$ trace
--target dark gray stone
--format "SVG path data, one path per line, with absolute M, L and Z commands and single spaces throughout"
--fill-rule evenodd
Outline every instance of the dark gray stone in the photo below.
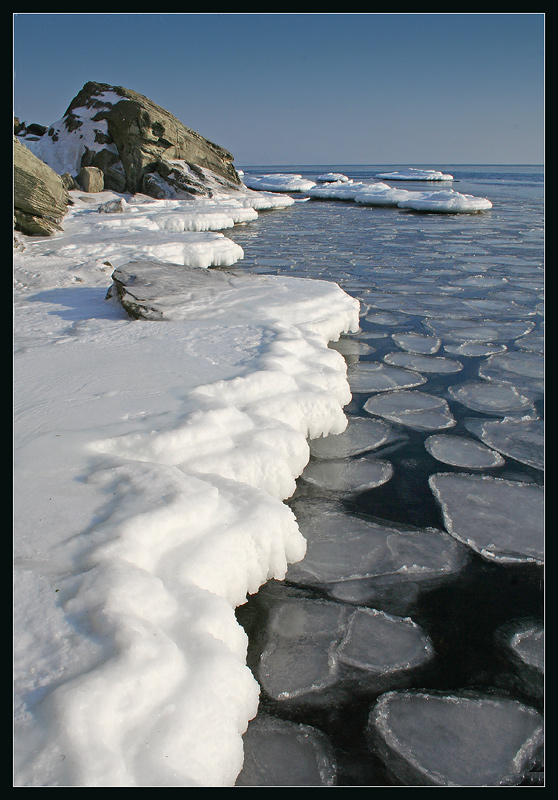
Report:
M 16 229 L 28 235 L 51 235 L 61 229 L 60 223 L 66 212 L 69 200 L 68 191 L 61 177 L 37 157 L 14 136 L 14 148 L 13 152 L 14 162 L 13 178 L 14 188 L 14 224 Z

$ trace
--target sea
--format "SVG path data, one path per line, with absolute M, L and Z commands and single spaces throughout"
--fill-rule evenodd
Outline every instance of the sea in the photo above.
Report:
M 351 201 L 317 200 L 293 192 L 294 204 L 283 210 L 260 213 L 257 220 L 226 233 L 245 250 L 239 269 L 257 274 L 287 275 L 335 282 L 361 302 L 361 330 L 333 344 L 346 356 L 349 376 L 357 376 L 352 402 L 345 408 L 349 428 L 369 413 L 364 405 L 380 392 L 362 390 L 357 374 L 369 362 L 407 366 L 425 381 L 414 389 L 445 401 L 455 423 L 449 428 L 422 430 L 388 419 L 394 436 L 371 456 L 390 464 L 390 479 L 371 487 L 321 488 L 301 475 L 295 495 L 287 501 L 295 512 L 301 499 L 338 505 L 349 518 L 370 520 L 405 530 L 444 529 L 448 522 L 428 480 L 437 473 L 477 475 L 545 487 L 540 444 L 536 455 L 507 442 L 496 465 L 474 465 L 444 456 L 425 444 L 453 437 L 480 442 L 481 424 L 506 419 L 544 421 L 544 201 L 544 167 L 537 165 L 448 165 L 428 167 L 453 175 L 452 183 L 383 180 L 391 186 L 420 192 L 448 188 L 492 201 L 491 210 L 473 214 L 422 213 L 391 207 L 363 206 Z M 410 689 L 512 697 L 544 713 L 544 696 L 523 686 L 503 660 L 496 633 L 519 620 L 544 624 L 544 566 L 529 559 L 506 561 L 471 548 L 466 565 L 442 584 L 418 592 L 403 614 L 429 635 L 436 658 Z M 322 704 L 289 704 L 270 696 L 262 685 L 259 713 L 314 728 L 327 737 L 334 751 L 337 786 L 402 785 L 401 781 L 369 746 L 367 734 L 369 714 L 379 694 L 358 690 Z M 248 664 L 258 678 L 273 606 L 288 596 L 333 599 L 319 586 L 300 585 L 287 574 L 285 582 L 271 581 L 236 612 L 250 639 Z M 355 181 L 375 181 L 377 174 L 402 170 L 402 165 L 327 165 L 243 166 L 246 175 L 292 173 L 313 180 L 322 173 L 337 172 Z M 458 371 L 421 372 L 421 362 L 410 343 L 434 341 L 440 344 L 434 355 L 458 363 Z M 484 386 L 501 383 L 525 399 L 524 406 L 509 406 L 481 393 Z M 503 372 L 497 361 L 501 353 L 517 355 L 519 365 L 527 364 L 530 355 L 538 371 L 519 366 L 516 372 Z M 540 763 L 518 785 L 541 785 L 544 773 Z M 394 607 L 380 598 L 360 603 L 390 613 Z M 489 325 L 495 332 L 477 332 Z

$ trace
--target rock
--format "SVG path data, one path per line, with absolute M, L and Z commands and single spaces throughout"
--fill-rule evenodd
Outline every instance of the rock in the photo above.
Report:
M 89 193 L 94 193 L 104 191 L 104 176 L 102 171 L 97 167 L 89 167 L 82 167 L 78 176 L 78 182 L 84 190 Z
M 97 167 L 105 176 L 105 188 L 120 192 L 147 193 L 156 197 L 189 196 L 199 194 L 212 195 L 211 183 L 239 189 L 241 181 L 233 165 L 233 157 L 227 150 L 211 142 L 187 127 L 170 113 L 141 94 L 123 87 L 89 81 L 71 102 L 62 119 L 51 126 L 33 151 L 59 171 L 68 169 L 65 159 L 68 152 L 76 152 L 75 175 L 84 167 Z
M 16 229 L 28 235 L 51 235 L 55 232 L 61 230 L 60 222 L 65 214 L 69 200 L 68 192 L 60 176 L 38 158 L 14 136 L 14 169 L 13 173 L 14 193 L 14 224 Z

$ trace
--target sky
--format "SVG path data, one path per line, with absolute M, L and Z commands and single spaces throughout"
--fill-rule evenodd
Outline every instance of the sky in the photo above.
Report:
M 439 165 L 464 164 L 539 164 L 544 163 L 545 13 L 422 13 L 411 14 L 231 13 L 201 14 L 19 13 L 13 14 L 13 114 L 21 120 L 48 125 L 59 120 L 86 81 L 124 86 L 146 96 L 200 134 L 232 152 L 237 167 L 254 165 L 339 164 Z

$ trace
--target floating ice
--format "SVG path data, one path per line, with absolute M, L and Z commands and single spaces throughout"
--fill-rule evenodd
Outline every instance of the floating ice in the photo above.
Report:
M 271 174 L 265 174 L 257 176 L 244 174 L 243 178 L 243 182 L 246 187 L 257 190 L 265 190 L 275 192 L 304 192 L 316 186 L 316 182 L 304 178 L 299 174 L 290 174 L 275 173 Z
M 500 645 L 505 655 L 510 661 L 516 678 L 522 691 L 536 699 L 542 699 L 544 692 L 544 672 L 545 660 L 544 627 L 542 623 L 535 620 L 515 620 L 499 628 L 496 633 L 496 640 Z
M 516 413 L 524 416 L 536 414 L 529 398 L 523 395 L 512 385 L 481 380 L 482 381 L 469 381 L 456 386 L 449 387 L 448 391 L 453 398 L 469 408 L 479 411 L 502 415 L 510 415 Z
M 333 748 L 328 738 L 320 731 L 313 727 L 283 720 L 260 712 L 250 723 L 243 737 L 244 751 L 244 763 L 235 785 L 240 786 L 266 786 L 270 787 L 285 786 L 335 786 L 337 769 Z
M 410 168 L 408 169 L 384 173 L 380 173 L 375 176 L 378 178 L 388 180 L 420 180 L 451 181 L 454 179 L 452 175 L 443 173 L 438 170 Z
M 501 343 L 516 339 L 530 332 L 534 327 L 534 322 L 528 321 L 483 320 L 482 322 L 464 319 L 429 319 L 424 322 L 436 335 L 443 339 L 448 339 L 454 342 L 466 342 Z
M 364 410 L 369 414 L 383 417 L 389 420 L 417 430 L 432 430 L 448 428 L 456 424 L 446 401 L 442 398 L 417 391 L 394 391 L 369 398 L 364 405 Z
M 316 181 L 321 182 L 348 182 L 349 178 L 345 175 L 341 173 L 329 172 L 327 173 L 322 173 L 316 177 Z
M 462 437 L 443 434 L 438 434 L 426 438 L 425 445 L 427 451 L 435 458 L 444 463 L 470 469 L 482 469 L 502 466 L 505 462 L 500 454 L 473 440 Z
M 488 380 L 511 384 L 527 392 L 531 391 L 544 392 L 544 381 L 545 363 L 544 356 L 538 353 L 523 351 L 514 351 L 491 356 L 486 363 L 479 366 L 479 375 Z
M 470 342 L 467 341 L 460 344 L 444 344 L 444 350 L 448 353 L 461 356 L 472 357 L 481 357 L 503 352 L 507 349 L 505 344 L 492 344 L 474 341 Z
M 349 369 L 347 377 L 352 392 L 387 392 L 395 389 L 410 388 L 421 385 L 426 382 L 425 378 L 414 370 L 409 370 L 372 361 L 362 361 Z
M 370 715 L 368 729 L 371 747 L 377 752 L 388 767 L 404 785 L 439 786 L 484 786 L 517 785 L 532 764 L 543 741 L 543 719 L 533 708 L 505 697 L 429 694 L 425 692 L 410 691 L 405 692 L 388 692 L 377 701 Z
M 393 352 L 385 355 L 383 360 L 388 364 L 416 371 L 430 373 L 440 373 L 449 374 L 458 372 L 462 370 L 463 366 L 459 361 L 443 357 L 400 352 Z
M 314 458 L 333 459 L 340 459 L 364 453 L 378 448 L 388 440 L 391 430 L 384 422 L 364 417 L 351 417 L 348 426 L 344 432 L 310 440 L 310 453 Z
M 377 487 L 388 481 L 393 476 L 393 467 L 388 461 L 359 458 L 361 459 L 348 460 L 310 461 L 301 476 L 304 481 L 325 490 L 337 492 L 359 492 Z
M 446 531 L 488 560 L 503 563 L 521 563 L 525 562 L 544 563 L 544 489 L 536 485 L 483 476 L 451 473 L 439 473 L 429 477 L 429 484 L 441 507 Z
M 399 316 L 389 312 L 383 311 L 378 311 L 380 312 L 365 315 L 365 320 L 373 324 L 389 326 L 401 324 L 405 321 L 405 318 L 400 315 Z
M 301 598 L 285 601 L 276 605 L 271 611 L 264 648 L 258 665 L 257 676 L 263 690 L 273 699 L 289 705 L 298 704 L 325 706 L 344 697 L 348 689 L 378 693 L 389 687 L 407 686 L 415 670 L 430 660 L 434 653 L 429 639 L 419 627 L 409 619 L 393 616 L 374 609 L 354 608 L 328 601 Z
M 319 586 L 365 578 L 375 578 L 390 575 L 406 576 L 407 580 L 425 581 L 434 580 L 461 570 L 466 557 L 463 551 L 445 532 L 430 528 L 405 530 L 348 515 L 337 504 L 323 500 L 299 500 L 292 504 L 300 529 L 307 542 L 306 556 L 303 560 L 289 566 L 285 579 L 294 584 Z
M 439 349 L 442 342 L 439 338 L 412 333 L 406 333 L 400 334 L 396 333 L 391 335 L 395 343 L 401 348 L 411 353 L 426 355 L 434 355 Z
M 470 195 L 462 194 L 453 190 L 443 190 L 438 192 L 422 193 L 398 202 L 398 208 L 405 208 L 423 212 L 446 213 L 475 213 L 485 211 L 492 208 L 492 202 L 487 198 L 483 198 Z
M 545 429 L 543 420 L 511 419 L 486 421 L 482 420 L 467 421 L 466 427 L 481 439 L 484 443 L 505 455 L 518 461 L 541 470 L 544 468 L 545 442 Z

